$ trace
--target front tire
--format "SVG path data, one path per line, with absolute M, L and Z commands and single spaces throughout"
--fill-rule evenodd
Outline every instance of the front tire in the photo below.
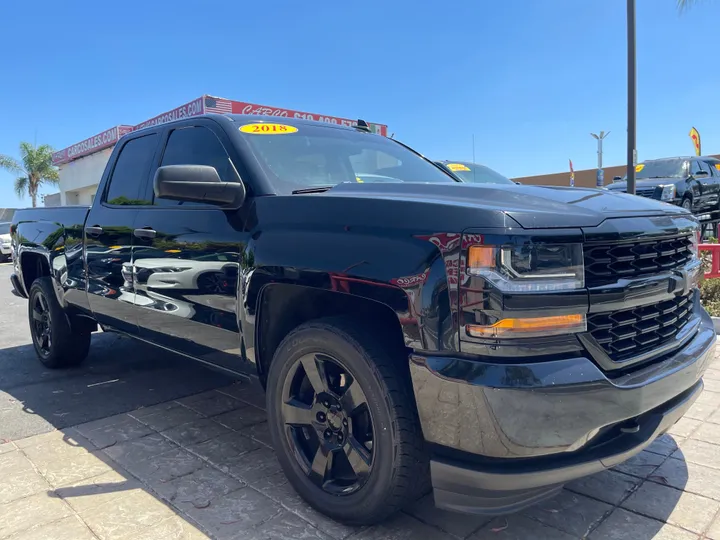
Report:
M 426 473 L 422 439 L 408 374 L 402 370 L 408 363 L 401 350 L 395 355 L 350 319 L 338 318 L 305 323 L 292 331 L 278 347 L 269 370 L 266 396 L 271 436 L 282 468 L 297 492 L 313 507 L 332 518 L 348 524 L 369 525 L 383 520 L 417 498 Z
M 692 212 L 692 200 L 691 202 L 690 198 L 686 198 L 684 199 L 683 200 L 681 206 L 685 209 L 691 212 Z
M 74 331 L 66 314 L 57 299 L 50 277 L 41 277 L 34 281 L 29 291 L 28 310 L 28 317 L 34 348 L 39 359 L 48 368 L 55 369 L 79 365 L 88 355 L 91 338 L 91 333 L 86 330 Z

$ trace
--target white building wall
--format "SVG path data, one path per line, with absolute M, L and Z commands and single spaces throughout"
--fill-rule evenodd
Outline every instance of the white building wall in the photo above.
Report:
M 112 147 L 59 166 L 60 204 L 65 205 L 89 205 L 92 201 L 103 173 L 112 151 Z

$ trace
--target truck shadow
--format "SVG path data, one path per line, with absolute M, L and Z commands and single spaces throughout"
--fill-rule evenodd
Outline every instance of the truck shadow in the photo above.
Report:
M 22 345 L 0 350 L 0 439 L 13 440 L 43 432 L 75 425 L 231 384 L 238 379 L 229 375 L 211 370 L 187 358 L 112 334 L 97 333 L 93 335 L 89 357 L 81 367 L 59 370 L 48 370 L 39 362 L 31 345 Z
M 237 533 L 236 528 L 247 519 L 248 534 L 255 520 L 272 523 L 277 512 L 290 512 L 338 539 L 353 533 L 355 529 L 330 521 L 303 503 L 285 480 L 271 450 L 260 393 L 253 391 L 241 395 L 236 389 L 254 387 L 185 358 L 113 334 L 94 334 L 89 358 L 82 367 L 57 371 L 46 370 L 38 361 L 30 344 L 0 350 L 0 443 L 10 439 L 31 460 L 51 485 L 45 496 L 65 500 L 97 532 L 114 519 L 91 508 L 93 499 L 105 506 L 137 499 L 153 513 L 172 512 L 175 527 L 197 526 L 215 538 Z M 455 524 L 473 520 L 472 539 L 499 538 L 501 531 L 511 537 L 531 538 L 559 530 L 578 538 L 589 533 L 596 538 L 626 537 L 641 540 L 655 539 L 675 511 L 689 479 L 687 465 L 671 437 L 666 435 L 651 448 L 617 468 L 571 484 L 557 497 L 522 512 L 493 520 L 438 511 L 426 498 L 407 512 L 428 526 L 413 536 L 432 530 L 440 537 Z M 194 411 L 193 394 L 227 396 L 245 401 L 239 409 L 223 413 L 207 411 L 204 419 L 180 425 L 178 420 L 169 430 L 143 417 L 143 407 L 163 418 L 165 403 L 177 400 Z M 252 506 L 259 516 L 248 517 L 248 509 L 233 497 L 248 485 L 261 502 Z M 373 538 L 390 538 L 401 530 L 415 527 L 407 521 L 382 525 Z M 184 432 L 181 428 L 196 423 L 202 427 Z M 191 441 L 181 439 L 190 433 Z M 226 504 L 227 511 L 216 510 Z

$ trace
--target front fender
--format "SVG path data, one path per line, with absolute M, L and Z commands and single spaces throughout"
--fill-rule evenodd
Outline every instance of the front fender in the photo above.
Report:
M 297 229 L 290 231 L 271 230 L 256 234 L 246 247 L 245 264 L 240 273 L 241 307 L 241 322 L 253 324 L 263 287 L 272 283 L 284 283 L 349 294 L 378 302 L 390 308 L 399 320 L 406 346 L 416 350 L 457 351 L 457 339 L 451 310 L 446 263 L 438 246 L 429 240 L 433 235 L 410 236 L 375 230 L 358 230 L 349 228 L 334 230 Z

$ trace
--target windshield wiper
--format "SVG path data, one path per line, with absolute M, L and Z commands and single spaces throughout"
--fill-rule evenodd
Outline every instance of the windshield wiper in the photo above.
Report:
M 332 185 L 325 186 L 318 186 L 314 187 L 294 190 L 290 193 L 294 194 L 318 193 L 327 191 L 336 186 Z

